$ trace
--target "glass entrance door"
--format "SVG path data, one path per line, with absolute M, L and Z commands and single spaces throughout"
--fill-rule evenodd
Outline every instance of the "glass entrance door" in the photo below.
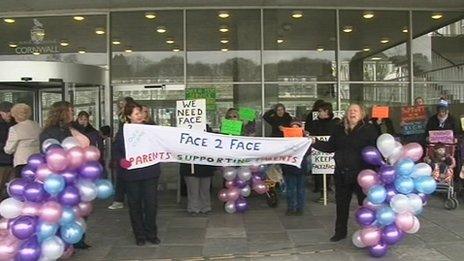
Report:
M 39 96 L 39 122 L 43 127 L 46 119 L 47 119 L 48 113 L 53 103 L 64 100 L 63 89 L 64 88 L 55 88 L 51 89 L 40 89 L 38 90 Z
M 90 122 L 94 127 L 98 129 L 102 124 L 102 119 L 104 104 L 104 99 L 102 99 L 103 93 L 103 86 L 86 86 L 74 87 L 76 86 L 69 88 L 70 100 L 74 106 L 76 115 L 76 117 L 79 112 L 84 111 L 88 112 L 90 116 Z
M 34 120 L 37 120 L 38 116 L 38 114 L 36 108 L 36 93 L 33 91 L 24 89 L 24 90 L 21 89 L 17 87 L 14 88 L 16 89 L 11 89 L 5 86 L 6 87 L 0 88 L 0 102 L 4 102 L 5 101 L 10 102 L 13 104 L 19 103 L 23 103 L 27 104 L 32 108 L 33 112 L 33 116 Z

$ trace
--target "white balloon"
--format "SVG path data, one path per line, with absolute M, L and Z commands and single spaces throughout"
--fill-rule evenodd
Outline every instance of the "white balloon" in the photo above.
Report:
M 231 214 L 236 212 L 235 203 L 234 201 L 229 201 L 225 203 L 224 207 L 226 212 Z
M 79 142 L 73 137 L 71 136 L 64 139 L 61 144 L 64 149 L 68 150 L 74 147 L 78 147 L 80 145 Z
M 390 165 L 394 165 L 396 162 L 400 160 L 403 155 L 403 146 L 400 142 L 396 141 L 395 142 L 395 146 L 392 152 L 387 158 Z
M 42 151 L 46 152 L 45 151 L 49 148 L 48 147 L 54 144 L 56 144 L 60 145 L 60 142 L 57 140 L 53 138 L 48 138 L 50 139 L 46 139 L 42 144 Z
M 411 177 L 414 179 L 416 179 L 423 176 L 431 176 L 432 174 L 432 169 L 430 165 L 426 163 L 422 162 L 415 165 L 412 171 Z
M 420 223 L 417 217 L 414 217 L 414 224 L 413 226 L 410 230 L 404 231 L 409 234 L 414 234 L 418 232 L 420 228 Z
M 24 203 L 13 198 L 7 198 L 0 203 L 0 215 L 5 218 L 9 219 L 19 217 L 17 216 L 21 215 L 24 204 Z
M 352 236 L 352 242 L 355 246 L 359 248 L 363 248 L 367 246 L 361 241 L 361 235 L 360 237 L 361 230 L 357 230 Z
M 241 189 L 240 192 L 241 196 L 246 197 L 248 197 L 251 193 L 251 189 L 249 185 L 247 185 Z
M 236 178 L 237 174 L 237 172 L 235 168 L 227 167 L 226 167 L 223 172 L 223 175 L 224 179 L 229 180 L 227 181 L 234 180 Z
M 394 138 L 391 134 L 386 133 L 379 136 L 376 143 L 378 149 L 385 158 L 387 158 L 392 154 L 394 149 L 396 145 L 396 142 Z
M 420 196 L 416 194 L 408 194 L 407 196 L 409 199 L 409 211 L 415 214 L 419 214 L 422 210 L 423 208 L 423 204 L 422 200 Z
M 74 222 L 81 226 L 83 228 L 84 232 L 86 231 L 87 227 L 86 221 L 81 217 L 78 217 Z
M 53 236 L 46 238 L 41 244 L 41 252 L 43 257 L 48 259 L 55 260 L 59 258 L 64 253 L 65 245 L 63 241 L 57 236 Z
M 397 213 L 401 213 L 409 211 L 410 208 L 409 199 L 406 195 L 400 194 L 394 195 L 390 202 L 390 207 Z
M 83 202 L 88 202 L 93 200 L 97 197 L 98 191 L 97 186 L 93 182 L 86 180 L 80 180 L 76 185 L 79 191 L 80 197 Z
M 250 179 L 252 175 L 252 174 L 249 168 L 247 167 L 243 167 L 238 170 L 238 177 L 242 180 L 246 181 Z

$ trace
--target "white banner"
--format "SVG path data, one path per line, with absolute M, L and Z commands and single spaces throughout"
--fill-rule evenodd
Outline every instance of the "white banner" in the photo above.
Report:
M 142 168 L 162 162 L 176 162 L 220 166 L 244 166 L 258 164 L 285 164 L 300 167 L 303 158 L 310 146 L 311 142 L 311 138 L 276 138 L 242 137 L 210 133 L 200 131 L 170 127 L 136 124 L 124 124 L 124 133 L 126 158 L 131 164 L 130 169 Z
M 196 100 L 181 100 L 177 101 L 176 112 L 176 126 L 182 128 L 192 129 L 206 131 L 206 99 L 198 99 Z
M 312 148 L 311 155 L 311 162 L 312 174 L 334 174 L 335 168 L 334 153 L 325 153 Z M 323 141 L 328 141 L 330 136 L 314 136 L 315 139 Z

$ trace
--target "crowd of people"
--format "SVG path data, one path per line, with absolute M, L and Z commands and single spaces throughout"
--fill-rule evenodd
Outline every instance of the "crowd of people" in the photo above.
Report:
M 155 124 L 147 107 L 139 104 L 129 96 L 119 101 L 119 125 L 117 133 L 113 135 L 110 126 L 104 126 L 97 130 L 91 125 L 89 112 L 80 111 L 75 118 L 74 106 L 70 103 L 65 101 L 53 103 L 43 128 L 31 119 L 32 109 L 25 103 L 13 104 L 6 102 L 0 103 L 0 145 L 3 149 L 0 153 L 0 185 L 2 199 L 7 197 L 6 185 L 12 178 L 21 176 L 21 170 L 26 164 L 29 156 L 40 151 L 41 143 L 50 137 L 61 141 L 70 136 L 75 137 L 80 143 L 93 145 L 100 149 L 104 166 L 114 171 L 115 195 L 109 209 L 121 209 L 127 203 L 133 233 L 137 245 L 144 245 L 147 241 L 153 244 L 160 244 L 156 221 L 158 184 L 161 173 L 159 164 L 143 168 L 130 170 L 124 167 L 125 161 L 124 124 Z M 347 237 L 347 224 L 352 193 L 356 193 L 358 204 L 362 206 L 365 195 L 357 182 L 357 176 L 360 171 L 368 167 L 361 157 L 361 150 L 367 146 L 375 146 L 377 137 L 384 133 L 400 136 L 394 129 L 390 119 L 369 118 L 365 108 L 359 104 L 351 104 L 342 118 L 335 117 L 332 104 L 318 99 L 309 112 L 305 122 L 299 121 L 290 115 L 283 104 L 279 103 L 263 114 L 262 118 L 271 128 L 270 137 L 284 137 L 284 128 L 301 128 L 304 136 L 331 136 L 327 141 L 313 139 L 312 148 L 323 152 L 334 153 L 335 167 L 333 178 L 333 186 L 335 191 L 336 215 L 335 234 L 331 237 L 331 241 L 338 241 Z M 187 211 L 193 215 L 206 214 L 212 212 L 211 201 L 212 178 L 217 168 L 213 166 L 181 164 L 180 171 L 187 188 Z M 285 181 L 287 205 L 286 215 L 303 215 L 306 200 L 307 174 L 311 172 L 308 160 L 304 160 L 300 168 L 284 165 L 280 166 Z M 427 139 L 426 133 L 431 130 L 451 130 L 457 134 L 460 130 L 449 110 L 449 104 L 442 99 L 436 108 L 436 113 L 428 119 L 425 134 L 402 136 L 402 141 L 425 143 Z M 322 175 L 313 175 L 314 192 L 321 193 L 317 201 L 321 201 L 323 186 Z M 256 130 L 255 121 L 246 121 L 243 127 L 242 135 L 253 136 Z M 239 120 L 240 116 L 237 109 L 231 107 L 224 116 L 229 120 Z M 84 240 L 76 244 L 77 249 L 89 247 Z M 414 106 L 423 106 L 423 99 L 417 98 Z M 111 153 L 111 160 L 104 163 L 105 153 Z M 306 155 L 310 159 L 311 148 Z M 107 149 L 112 141 L 111 152 Z M 211 128 L 207 125 L 207 131 L 212 132 Z M 332 187 L 329 181 L 328 188 Z

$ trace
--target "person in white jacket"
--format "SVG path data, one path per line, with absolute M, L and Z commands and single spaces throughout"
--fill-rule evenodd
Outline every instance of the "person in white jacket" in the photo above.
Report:
M 7 140 L 4 149 L 5 153 L 10 154 L 14 154 L 13 159 L 13 163 L 15 171 L 15 175 L 17 178 L 21 177 L 21 172 L 23 168 L 27 163 L 28 157 L 40 151 L 39 144 L 39 136 L 41 129 L 38 124 L 30 119 L 32 112 L 31 107 L 24 103 L 20 103 L 13 106 L 10 113 L 17 123 L 15 126 L 10 127 Z

